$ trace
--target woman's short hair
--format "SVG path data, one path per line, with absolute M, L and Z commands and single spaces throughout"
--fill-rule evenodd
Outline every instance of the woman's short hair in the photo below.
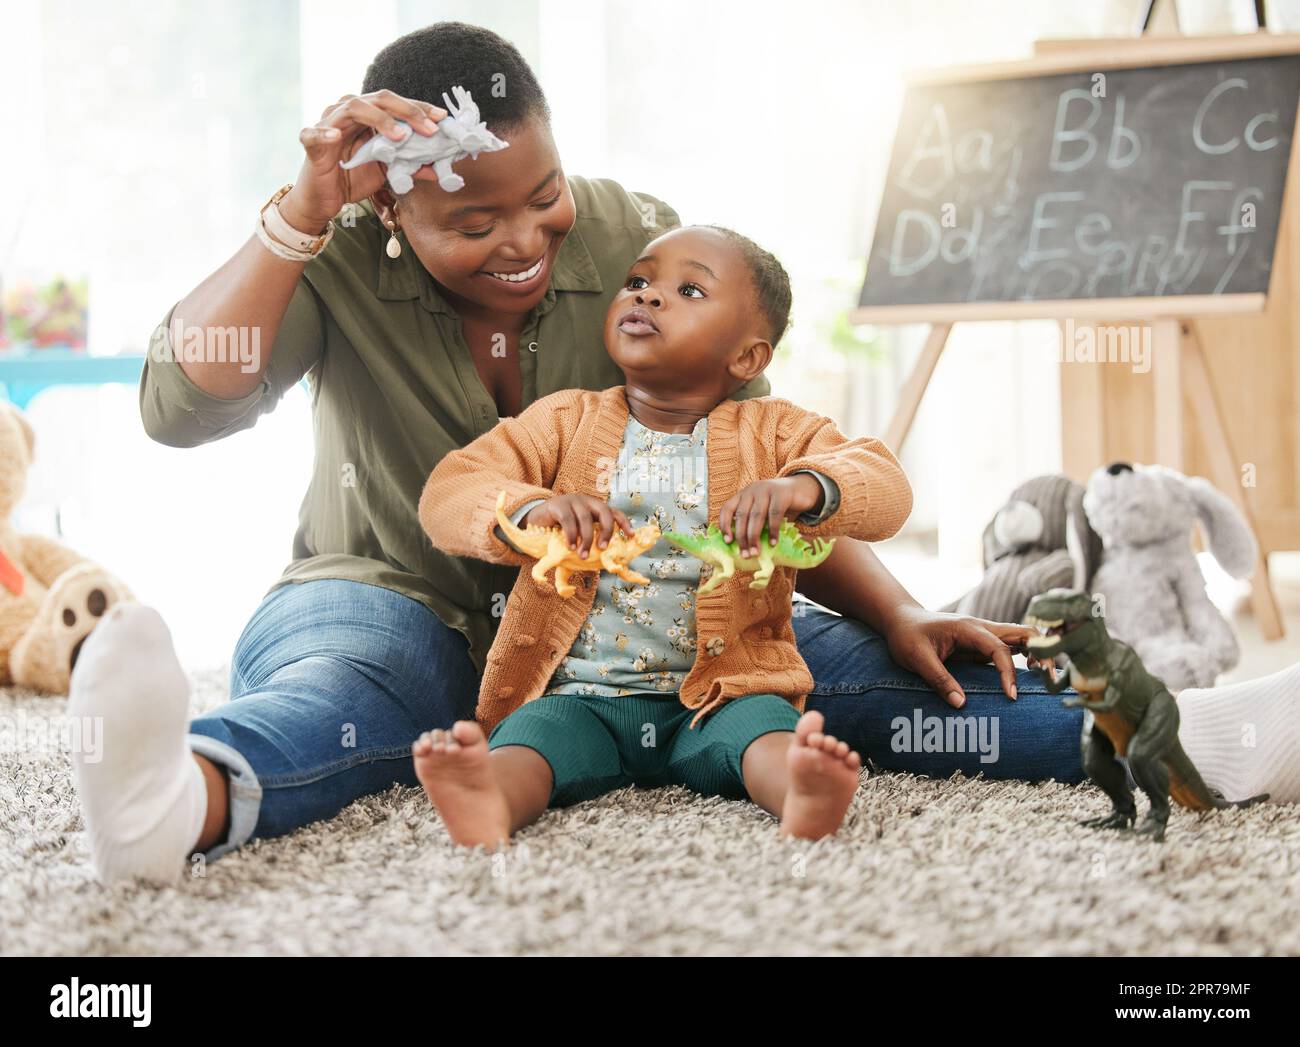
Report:
M 483 119 L 493 132 L 504 134 L 536 116 L 549 121 L 549 108 L 535 76 L 519 51 L 507 40 L 486 28 L 452 21 L 432 24 L 403 36 L 384 47 L 374 58 L 365 73 L 362 89 L 364 93 L 387 89 L 401 96 L 442 106 L 444 92 L 450 93 L 451 87 L 462 86 L 471 93 Z

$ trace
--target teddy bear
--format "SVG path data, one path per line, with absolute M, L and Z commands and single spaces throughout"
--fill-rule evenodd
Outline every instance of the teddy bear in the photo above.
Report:
M 1230 624 L 1209 599 L 1190 540 L 1193 524 L 1199 520 L 1210 552 L 1229 575 L 1243 579 L 1253 572 L 1258 546 L 1246 520 L 1229 499 L 1203 478 L 1189 477 L 1167 467 L 1116 462 L 1093 471 L 1082 502 L 1089 521 L 1104 543 L 1104 554 L 1091 586 L 1095 598 L 1102 597 L 1109 633 L 1133 648 L 1149 671 L 1173 691 L 1214 686 L 1218 674 L 1234 667 L 1240 650 Z
M 1083 509 L 1084 486 L 1063 475 L 1045 475 L 1032 478 L 1016 488 L 983 532 L 984 575 L 977 587 L 942 609 L 1002 622 L 1021 622 L 1031 597 L 1055 587 L 1086 588 L 1102 556 L 1101 540 L 1089 525 Z
M 12 684 L 42 692 L 64 695 L 83 643 L 112 605 L 133 599 L 128 589 L 111 574 L 51 538 L 17 532 L 10 519 L 24 492 L 34 446 L 34 432 L 23 414 L 10 404 L 0 402 L 0 686 Z

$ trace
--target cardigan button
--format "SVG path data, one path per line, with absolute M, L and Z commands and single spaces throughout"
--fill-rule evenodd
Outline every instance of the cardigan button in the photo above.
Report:
M 763 611 L 766 607 L 766 599 L 763 597 L 755 597 L 751 599 L 751 609 L 757 611 Z
M 499 698 L 504 699 L 508 699 L 515 693 L 515 688 L 511 686 L 502 686 L 497 693 Z
M 722 637 L 715 636 L 707 641 L 705 647 L 706 652 L 712 656 L 718 656 L 722 654 L 725 649 L 725 642 Z
M 536 638 L 527 634 L 521 634 L 516 637 L 516 644 L 520 647 L 530 647 L 534 645 L 536 641 Z

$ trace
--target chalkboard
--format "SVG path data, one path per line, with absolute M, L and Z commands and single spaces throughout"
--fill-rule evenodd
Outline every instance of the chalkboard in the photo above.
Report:
M 862 308 L 969 303 L 1025 303 L 1267 293 L 1300 94 L 1300 54 L 1287 54 L 973 81 L 914 84 L 906 91 L 860 300 Z

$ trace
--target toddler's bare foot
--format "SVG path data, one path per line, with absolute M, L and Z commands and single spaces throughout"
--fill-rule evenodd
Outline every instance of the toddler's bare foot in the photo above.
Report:
M 846 743 L 822 732 L 824 718 L 820 712 L 811 711 L 804 714 L 798 722 L 787 756 L 789 781 L 782 809 L 781 830 L 783 834 L 808 839 L 818 839 L 832 834 L 838 829 L 858 784 L 861 759 Z
M 511 826 L 509 808 L 490 766 L 487 740 L 480 726 L 472 721 L 457 721 L 450 730 L 437 730 L 423 734 L 412 746 L 416 773 L 430 800 L 441 816 L 451 837 L 456 843 L 468 846 L 482 845 L 493 847 L 508 840 Z

